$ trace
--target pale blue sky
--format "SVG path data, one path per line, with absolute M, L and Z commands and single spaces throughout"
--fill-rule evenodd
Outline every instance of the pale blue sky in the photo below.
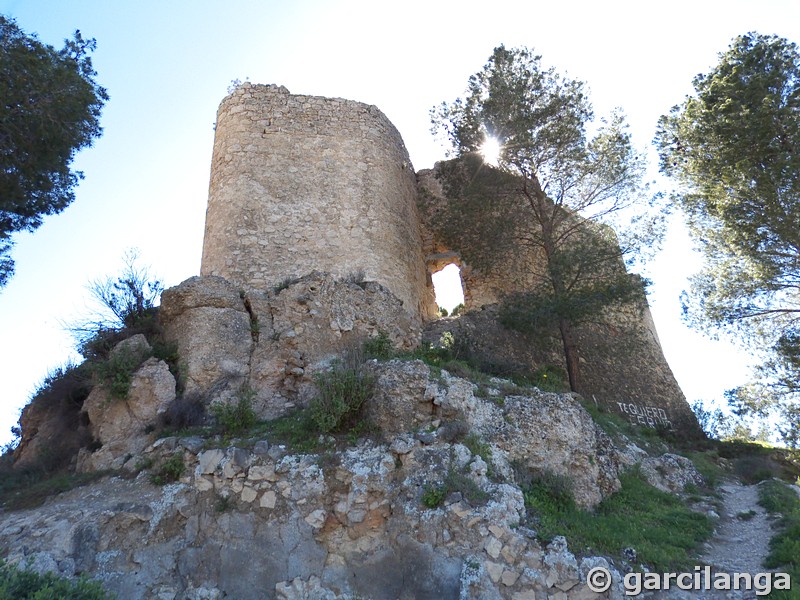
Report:
M 61 326 L 86 310 L 86 281 L 116 272 L 126 248 L 139 247 L 142 259 L 171 286 L 199 272 L 215 112 L 232 79 L 282 84 L 294 93 L 344 97 L 377 105 L 400 129 L 416 169 L 429 167 L 445 153 L 429 132 L 429 108 L 463 93 L 468 76 L 480 68 L 497 44 L 534 46 L 546 63 L 588 83 L 598 117 L 621 105 L 628 116 L 636 144 L 649 149 L 658 117 L 689 93 L 691 77 L 710 68 L 735 35 L 754 30 L 800 40 L 800 3 L 793 1 L 725 2 L 510 2 L 406 2 L 230 0 L 226 2 L 163 0 L 0 0 L 0 13 L 14 17 L 25 31 L 38 33 L 42 40 L 57 46 L 77 28 L 99 43 L 93 58 L 100 82 L 112 97 L 103 112 L 104 137 L 77 157 L 75 167 L 86 172 L 73 205 L 61 214 L 48 218 L 38 232 L 16 236 L 17 273 L 0 295 L 0 327 L 4 342 L 0 351 L 0 444 L 10 439 L 9 429 L 34 387 L 49 369 L 67 360 L 74 342 Z M 685 329 L 680 322 L 678 296 L 692 267 L 688 239 L 676 228 L 653 269 L 653 311 L 665 353 L 689 400 L 721 398 L 723 390 L 744 381 L 746 358 Z

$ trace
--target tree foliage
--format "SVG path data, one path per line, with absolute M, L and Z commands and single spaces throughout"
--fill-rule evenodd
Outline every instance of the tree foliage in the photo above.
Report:
M 621 212 L 642 200 L 643 158 L 633 147 L 623 117 L 618 111 L 598 125 L 590 137 L 586 129 L 594 125 L 592 108 L 581 82 L 562 77 L 552 69 L 542 68 L 541 58 L 527 49 L 497 47 L 483 69 L 470 78 L 465 96 L 432 110 L 433 129 L 443 131 L 459 160 L 440 165 L 440 178 L 446 197 L 454 200 L 440 232 L 462 250 L 469 265 L 487 271 L 513 247 L 525 246 L 538 258 L 523 266 L 533 284 L 530 290 L 506 298 L 506 322 L 524 330 L 557 329 L 563 348 L 572 390 L 579 389 L 579 358 L 572 327 L 599 314 L 610 305 L 642 297 L 642 281 L 625 273 L 623 260 L 633 248 L 632 239 L 620 240 L 609 226 Z M 501 148 L 496 169 L 481 161 L 480 150 L 488 138 L 497 139 Z
M 157 330 L 156 311 L 163 289 L 163 282 L 151 275 L 149 268 L 139 264 L 139 253 L 134 249 L 130 249 L 123 255 L 123 267 L 116 276 L 108 276 L 91 281 L 87 286 L 96 307 L 88 317 L 69 327 L 76 338 L 81 352 L 85 358 L 106 357 L 112 346 L 123 339 L 120 335 L 124 332 L 126 336 L 141 333 L 152 336 Z
M 778 37 L 751 33 L 736 38 L 714 69 L 693 79 L 695 94 L 660 119 L 656 140 L 663 170 L 681 185 L 675 199 L 686 213 L 691 232 L 705 254 L 705 266 L 692 280 L 692 293 L 684 298 L 689 321 L 711 332 L 731 331 L 765 358 L 759 372 L 760 382 L 731 392 L 728 396 L 741 411 L 765 414 L 783 401 L 789 427 L 784 433 L 797 439 L 800 428 L 797 400 L 800 389 L 800 149 L 800 56 L 796 45 Z
M 69 168 L 76 151 L 90 145 L 101 133 L 99 121 L 102 107 L 108 96 L 105 89 L 97 84 L 89 53 L 97 47 L 94 39 L 85 40 L 79 31 L 58 50 L 23 32 L 12 19 L 0 15 L 0 286 L 4 285 L 13 272 L 14 264 L 9 254 L 12 246 L 11 234 L 24 230 L 32 231 L 41 225 L 43 216 L 59 213 L 74 200 L 74 188 L 83 174 Z

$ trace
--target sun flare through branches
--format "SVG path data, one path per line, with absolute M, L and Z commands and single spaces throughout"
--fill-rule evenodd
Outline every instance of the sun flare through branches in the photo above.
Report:
M 484 161 L 491 166 L 498 167 L 501 150 L 501 145 L 499 140 L 493 137 L 487 135 L 484 140 L 480 148 L 480 153 L 483 157 Z

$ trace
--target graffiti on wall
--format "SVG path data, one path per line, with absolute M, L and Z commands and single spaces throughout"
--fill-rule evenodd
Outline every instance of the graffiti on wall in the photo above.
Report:
M 661 427 L 672 429 L 672 424 L 665 410 L 661 408 L 634 403 L 617 402 L 620 411 L 632 424 L 646 426 L 654 428 Z

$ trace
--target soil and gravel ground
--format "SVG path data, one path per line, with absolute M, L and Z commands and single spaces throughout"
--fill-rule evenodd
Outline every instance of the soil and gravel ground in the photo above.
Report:
M 713 573 L 723 572 L 730 573 L 748 573 L 752 575 L 767 571 L 763 566 L 763 562 L 769 551 L 769 542 L 772 535 L 771 522 L 765 509 L 758 504 L 758 485 L 743 485 L 738 482 L 726 482 L 720 488 L 723 505 L 715 533 L 705 546 L 705 550 L 698 560 L 698 565 L 710 565 Z M 689 591 L 675 590 L 657 593 L 652 598 L 676 600 L 748 600 L 765 597 L 756 595 L 756 589 L 748 591 L 744 590 L 734 591 L 711 590 L 707 591 Z

